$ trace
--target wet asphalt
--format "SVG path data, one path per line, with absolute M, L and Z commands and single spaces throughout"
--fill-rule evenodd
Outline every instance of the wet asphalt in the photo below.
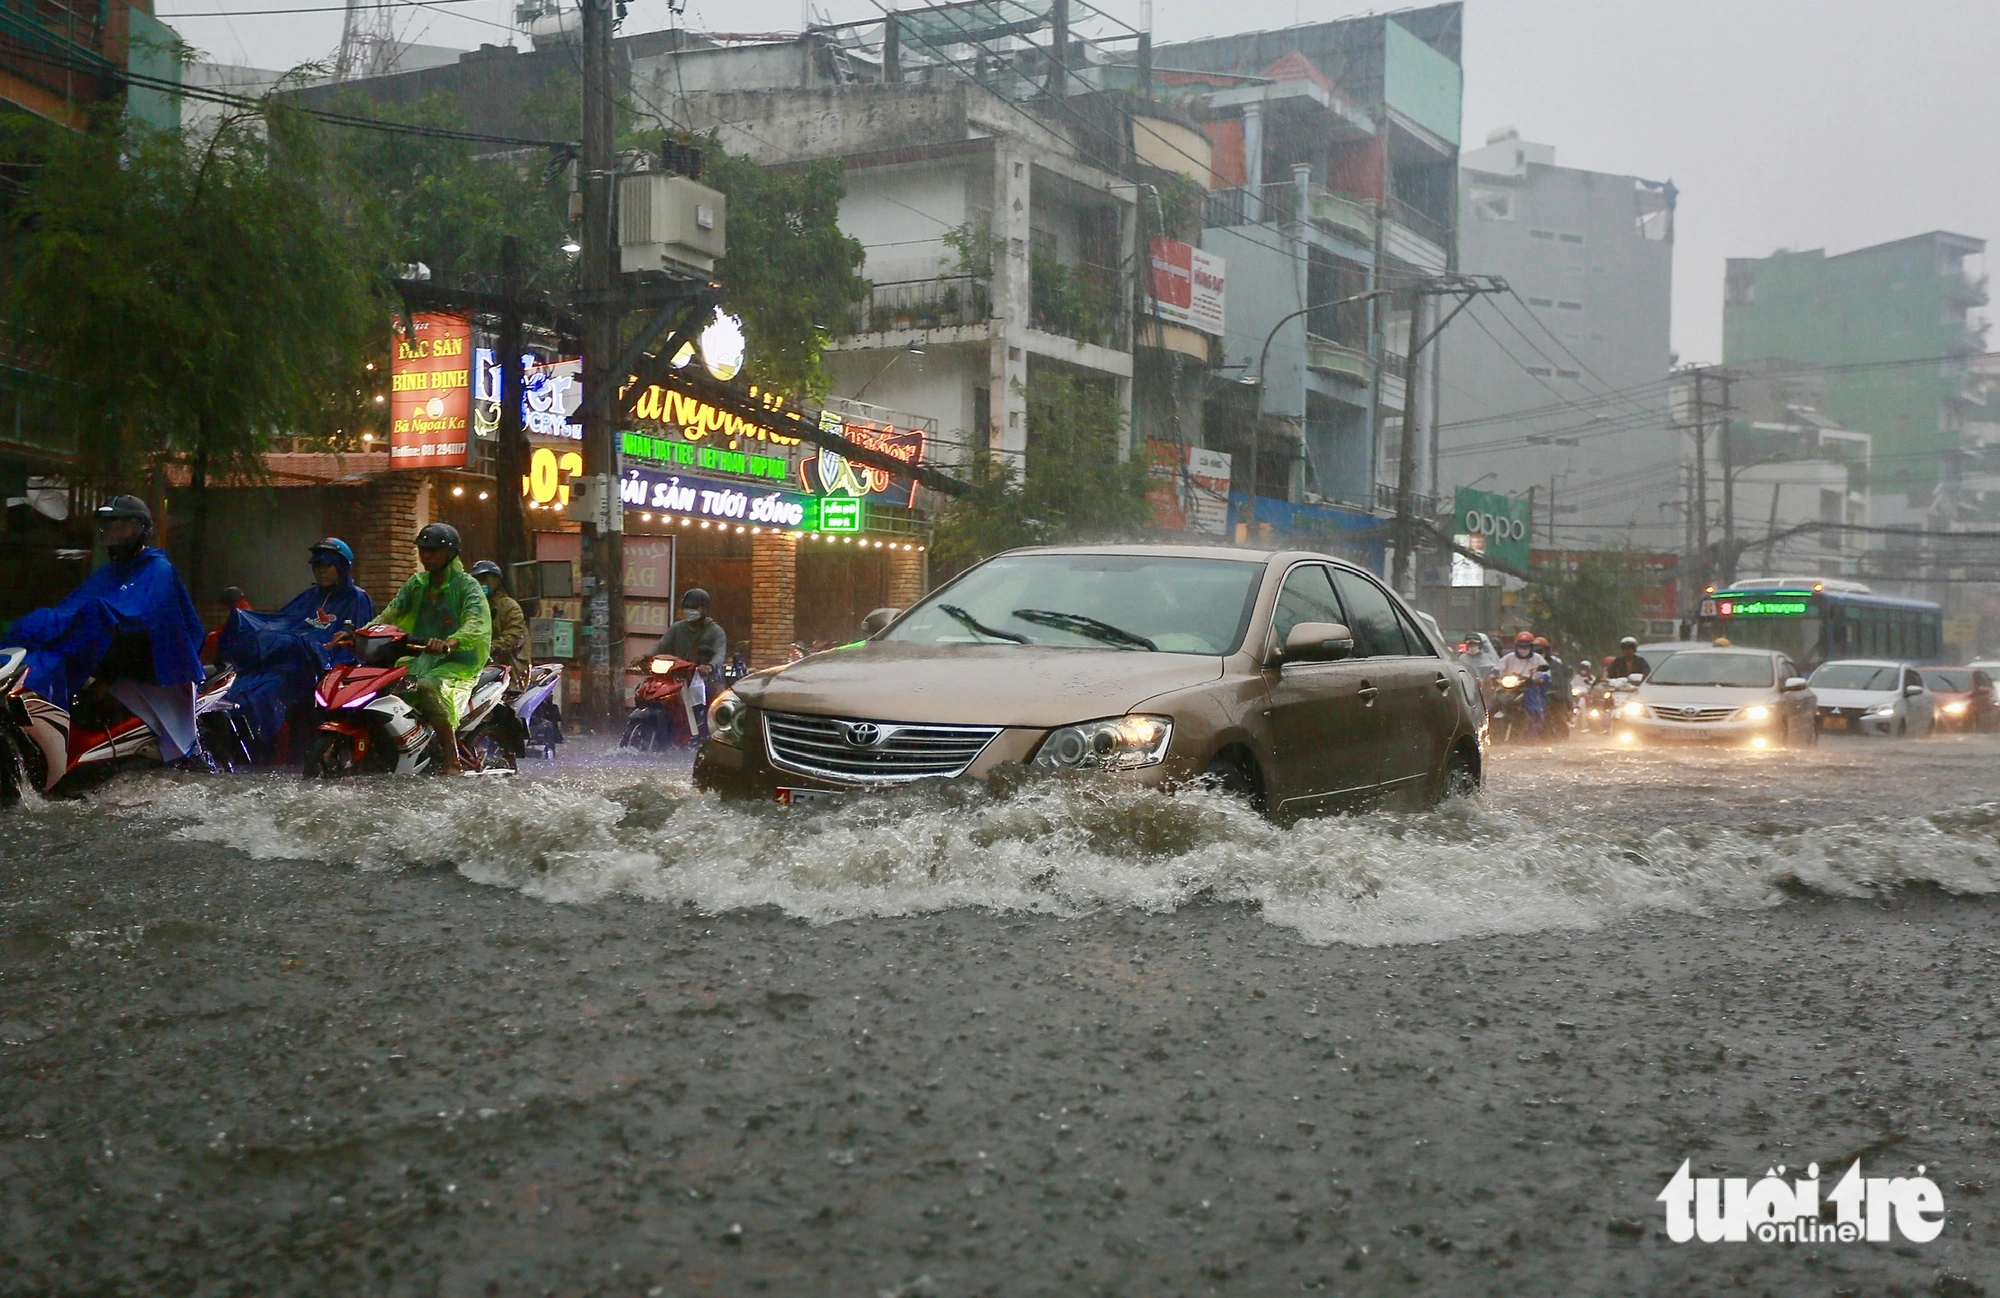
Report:
M 440 868 L 369 872 L 316 861 L 260 860 L 88 809 L 11 823 L 0 843 L 0 1294 L 291 1295 L 1781 1294 L 2000 1295 L 2000 1192 L 1994 1062 L 2000 1054 L 2000 900 L 1911 885 L 1840 899 L 1794 886 L 1756 909 L 1644 915 L 1604 927 L 1393 947 L 1313 946 L 1244 905 L 1199 901 L 1162 914 L 1110 908 L 1071 918 L 965 909 L 814 925 L 767 908 L 719 913 L 621 897 L 557 906 Z M 1705 764 L 1582 753 L 1501 755 L 1487 799 L 1559 820 L 1636 816 L 1760 826 L 1915 807 L 1997 817 L 2000 740 L 1975 738 L 1765 765 L 1738 781 Z M 1655 1196 L 1685 1158 L 1697 1175 L 1757 1177 L 1776 1163 L 1842 1168 L 1858 1157 L 1872 1176 L 1928 1174 L 1943 1188 L 1948 1226 L 1930 1244 L 1673 1244 Z

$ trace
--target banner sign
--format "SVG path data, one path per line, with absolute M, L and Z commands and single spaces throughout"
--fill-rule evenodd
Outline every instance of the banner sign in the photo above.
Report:
M 791 491 L 768 490 L 754 484 L 729 482 L 627 465 L 620 481 L 620 496 L 627 510 L 656 510 L 676 512 L 718 521 L 786 530 L 807 530 L 809 515 L 815 528 L 819 514 L 816 503 L 810 498 Z
M 791 476 L 791 459 L 784 455 L 762 455 L 641 432 L 626 432 L 621 435 L 621 450 L 626 457 L 650 462 L 659 467 L 692 468 L 787 482 Z
M 905 508 L 913 507 L 917 483 L 911 478 L 897 476 L 887 469 L 855 463 L 835 451 L 816 447 L 814 452 L 803 453 L 799 461 L 799 483 L 807 491 L 817 495 L 860 497 Z M 841 417 L 833 411 L 822 411 L 819 429 L 842 437 L 862 447 L 914 466 L 924 463 L 926 440 L 924 431 Z
M 623 588 L 627 598 L 672 599 L 675 568 L 675 538 L 627 536 L 623 548 L 625 575 Z
M 1155 236 L 1150 245 L 1150 277 L 1155 316 L 1219 337 L 1224 333 L 1225 259 L 1178 241 Z
M 529 436 L 581 441 L 582 429 L 576 418 L 582 404 L 582 360 L 573 358 L 542 362 L 530 354 L 522 356 L 522 427 Z M 478 435 L 490 438 L 498 434 L 501 370 L 494 348 L 476 348 L 474 354 L 472 393 L 473 428 Z
M 1153 513 L 1153 525 L 1157 528 L 1217 536 L 1229 533 L 1230 454 L 1164 442 L 1148 442 L 1148 497 Z
M 779 448 L 800 445 L 801 438 L 786 435 L 772 426 L 757 423 L 716 407 L 694 395 L 652 383 L 639 393 L 628 408 L 629 418 L 642 423 L 656 423 L 671 426 L 688 442 L 716 441 L 728 443 L 731 449 L 741 449 L 738 444 L 747 441 L 762 442 Z
M 1482 544 L 1467 547 L 1481 550 L 1498 562 L 1519 569 L 1530 567 L 1531 516 L 1528 502 L 1510 496 L 1461 487 L 1455 493 L 1454 533 L 1480 539 Z
M 420 313 L 411 318 L 412 335 L 406 337 L 401 316 L 391 323 L 396 345 L 392 369 L 390 444 L 391 466 L 396 469 L 457 468 L 466 466 L 470 427 L 471 326 L 469 316 L 444 313 Z

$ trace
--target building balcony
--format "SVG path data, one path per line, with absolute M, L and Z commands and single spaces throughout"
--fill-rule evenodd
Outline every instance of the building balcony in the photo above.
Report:
M 1957 307 L 1969 308 L 1983 306 L 1988 303 L 1988 277 L 1984 275 L 1970 275 L 1959 271 L 1945 276 L 1945 290 L 1947 301 Z
M 1432 273 L 1446 270 L 1449 261 L 1446 247 L 1452 235 L 1449 227 L 1399 199 L 1391 199 L 1386 208 L 1383 246 L 1385 254 L 1409 265 Z
M 948 329 L 984 323 L 991 317 L 990 287 L 986 280 L 968 276 L 875 283 L 868 298 L 849 307 L 847 334 Z
M 1213 227 L 1228 227 L 1261 221 L 1292 222 L 1300 219 L 1300 188 L 1291 182 L 1278 182 L 1265 185 L 1261 192 L 1261 214 L 1257 214 L 1252 190 L 1241 187 L 1213 191 L 1207 199 L 1206 225 Z M 1376 218 L 1373 205 L 1368 201 L 1314 184 L 1306 189 L 1305 218 L 1320 229 L 1371 248 L 1376 236 Z
M 1372 246 L 1376 235 L 1377 224 L 1373 206 L 1360 199 L 1316 185 L 1309 189 L 1309 215 L 1312 222 L 1351 235 L 1362 244 Z
M 1372 382 L 1375 371 L 1375 364 L 1372 358 L 1364 351 L 1309 333 L 1307 337 L 1307 366 L 1311 371 L 1364 386 Z
M 1130 293 L 1125 275 L 1116 268 L 1088 263 L 1066 264 L 1038 255 L 1031 262 L 1031 325 L 1035 330 L 1118 351 L 1129 350 L 1131 314 Z

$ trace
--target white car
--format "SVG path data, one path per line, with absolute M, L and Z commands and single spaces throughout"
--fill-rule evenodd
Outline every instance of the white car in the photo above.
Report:
M 1929 736 L 1935 727 L 1936 702 L 1916 666 L 1899 660 L 1833 660 L 1818 667 L 1810 681 L 1818 700 L 1818 720 L 1821 733 L 1855 733 L 1890 737 Z
M 1654 663 L 1654 673 L 1620 703 L 1616 720 L 1616 742 L 1627 746 L 1649 741 L 1689 741 L 1739 743 L 1755 748 L 1811 745 L 1816 739 L 1814 694 L 1786 654 L 1765 649 L 1697 647 L 1677 649 L 1663 661 Z

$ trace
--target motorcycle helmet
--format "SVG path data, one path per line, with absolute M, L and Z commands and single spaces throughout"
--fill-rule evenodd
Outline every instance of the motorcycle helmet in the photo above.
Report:
M 1638 647 L 1638 643 L 1635 636 L 1627 636 L 1621 639 L 1620 644 L 1621 650 L 1630 651 L 1636 651 Z
M 504 585 L 504 573 L 498 564 L 491 559 L 478 561 L 468 571 L 475 579 L 485 576 L 491 576 L 497 584 Z
M 1545 636 L 1535 636 L 1532 642 L 1534 646 L 1538 651 L 1547 650 L 1552 647 L 1550 640 Z
M 680 607 L 684 609 L 691 608 L 708 608 L 712 602 L 709 594 L 706 590 L 697 587 L 688 589 L 680 600 Z
M 1534 643 L 1534 638 L 1531 632 L 1523 631 L 1517 634 L 1514 642 L 1516 646 L 1527 645 L 1531 647 Z
M 309 546 L 309 562 L 316 564 L 323 561 L 331 562 L 341 566 L 351 568 L 355 558 L 351 549 L 344 541 L 334 537 L 325 537 Z
M 127 493 L 111 497 L 100 504 L 94 512 L 97 528 L 101 532 L 117 522 L 129 521 L 138 522 L 142 526 L 137 536 L 127 542 L 106 546 L 113 559 L 122 561 L 133 558 L 144 545 L 152 530 L 153 520 L 149 508 L 142 499 Z
M 461 538 L 457 529 L 449 524 L 439 523 L 431 523 L 424 526 L 416 535 L 413 543 L 420 549 L 446 549 L 457 555 L 461 547 Z

